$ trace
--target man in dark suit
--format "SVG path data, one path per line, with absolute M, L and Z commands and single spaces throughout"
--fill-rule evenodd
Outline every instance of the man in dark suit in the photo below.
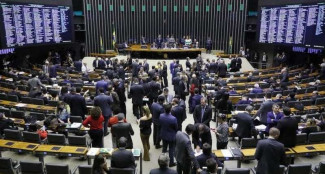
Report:
M 261 105 L 259 109 L 256 114 L 257 117 L 259 117 L 259 120 L 261 124 L 267 125 L 267 113 L 271 111 L 272 111 L 272 107 L 274 103 L 275 102 L 273 102 L 271 97 L 272 97 L 271 93 L 266 93 L 265 97 L 266 99 Z
M 235 59 L 236 59 L 236 71 L 240 71 L 240 70 L 242 66 L 242 61 L 240 57 L 238 57 L 238 54 Z
M 161 114 L 159 119 L 160 125 L 160 136 L 163 141 L 163 147 L 162 151 L 163 153 L 167 153 L 167 146 L 169 150 L 169 156 L 170 160 L 169 167 L 177 166 L 176 165 L 176 163 L 174 161 L 175 141 L 176 134 L 178 129 L 177 126 L 177 119 L 170 113 L 172 108 L 172 105 L 170 104 L 166 104 L 164 105 L 165 113 Z
M 145 93 L 142 85 L 140 85 L 137 78 L 134 79 L 134 84 L 131 86 L 130 91 L 130 96 L 132 97 L 133 111 L 134 116 L 138 117 L 137 118 L 138 120 L 141 116 L 142 117 L 143 112 L 142 108 L 143 102 L 143 98 Z
M 93 60 L 93 67 L 94 69 L 98 69 L 99 67 L 99 59 L 96 55 L 95 60 Z
M 168 87 L 168 81 L 167 76 L 168 72 L 168 68 L 165 61 L 162 61 L 162 64 L 163 68 L 162 66 L 161 76 L 163 80 L 163 85 L 164 89 L 166 87 Z
M 123 113 L 120 113 L 117 115 L 118 119 L 118 123 L 114 124 L 111 129 L 112 129 L 111 132 L 112 132 L 113 140 L 114 141 L 116 142 L 122 137 L 126 138 L 126 146 L 124 146 L 128 149 L 132 149 L 133 147 L 133 142 L 131 136 L 132 135 L 134 135 L 134 132 L 130 123 L 126 123 L 124 122 L 124 118 L 125 118 Z
M 111 96 L 105 95 L 104 90 L 105 89 L 101 87 L 100 89 L 99 87 L 99 92 L 100 94 L 94 98 L 94 106 L 97 106 L 101 108 L 102 114 L 104 118 L 105 122 L 104 123 L 104 134 L 105 136 L 108 135 L 107 127 L 108 125 L 108 121 L 109 119 L 112 115 L 112 111 L 111 106 L 113 102 L 113 100 Z
M 178 125 L 178 127 L 177 125 L 179 131 L 182 131 L 182 124 L 183 122 L 186 118 L 185 112 L 186 112 L 183 107 L 179 105 L 179 99 L 175 98 L 174 98 L 172 102 L 173 108 L 172 106 L 171 114 L 175 117 L 176 117 Z
M 112 153 L 111 162 L 111 167 L 114 168 L 136 168 L 135 159 L 132 152 L 128 150 L 126 150 L 127 143 L 127 139 L 124 137 L 120 137 L 118 143 L 118 150 L 117 150 Z
M 280 78 L 281 76 L 280 80 L 281 78 L 280 84 L 282 89 L 286 90 L 287 88 L 287 87 L 289 80 L 289 75 L 288 71 L 286 67 L 284 67 L 281 71 Z
M 239 138 L 238 137 L 238 142 L 240 143 L 242 138 L 251 138 L 253 134 L 255 131 L 255 127 L 254 125 L 252 116 L 249 114 L 253 111 L 253 107 L 250 105 L 248 105 L 245 109 L 246 112 L 242 113 L 238 113 L 236 117 L 235 115 L 236 124 L 237 122 L 237 127 L 235 131 Z
M 133 77 L 137 77 L 138 73 L 138 71 L 139 63 L 137 62 L 139 62 L 137 58 L 136 60 L 132 62 L 132 75 Z
M 185 66 L 186 64 L 186 69 L 190 69 L 188 70 L 190 71 L 192 67 L 191 64 L 189 56 L 188 58 L 187 56 L 186 60 L 187 58 L 186 62 Z
M 210 122 L 212 118 L 212 110 L 210 106 L 206 104 L 206 99 L 202 97 L 200 101 L 200 105 L 197 105 L 194 110 L 193 115 L 195 124 L 196 123 L 202 123 L 209 127 L 210 127 Z
M 230 55 L 230 72 L 236 72 L 237 71 L 236 67 L 237 69 L 236 65 L 236 61 L 237 63 L 236 58 L 232 58 Z
M 103 75 L 101 78 L 101 80 L 96 83 L 96 94 L 99 94 L 99 89 L 102 88 L 103 88 L 105 94 L 108 89 L 108 85 L 109 85 L 107 81 L 106 80 L 106 76 Z
M 144 71 L 148 73 L 149 69 L 149 64 L 147 63 L 147 59 L 144 59 L 143 63 Z
M 57 65 L 52 65 L 54 64 L 50 63 L 49 70 L 49 77 L 52 78 L 56 78 L 57 76 Z
M 219 161 L 217 156 L 213 153 L 212 154 L 211 145 L 207 143 L 204 143 L 203 146 L 202 150 L 203 152 L 202 154 L 196 157 L 197 160 L 199 164 L 201 169 L 203 168 L 201 167 L 207 166 L 206 164 L 206 160 L 210 158 L 212 158 L 216 160 L 218 167 L 223 167 L 224 165 Z
M 159 81 L 159 77 L 158 76 L 154 76 L 156 77 L 153 77 L 153 79 L 149 84 L 150 89 L 148 97 L 149 98 L 149 102 L 150 106 L 153 102 L 156 102 L 159 95 L 162 92 L 161 89 L 160 85 L 158 81 Z
M 173 76 L 172 83 L 173 87 L 174 85 L 174 89 L 175 95 L 179 95 L 179 89 L 178 91 L 179 87 L 179 83 L 181 79 L 180 76 L 180 74 L 177 74 L 174 78 Z
M 185 132 L 178 131 L 176 135 L 176 140 L 175 155 L 177 163 L 177 173 L 180 174 L 190 174 L 192 163 L 194 168 L 194 169 L 198 171 L 200 167 L 194 155 L 194 152 L 191 146 L 190 136 L 195 130 L 195 126 L 192 124 L 190 124 L 186 126 Z
M 212 140 L 211 135 L 210 128 L 204 124 L 200 123 L 197 123 L 193 126 L 195 126 L 195 130 L 192 135 L 192 139 L 194 146 L 194 148 L 202 148 L 202 145 L 205 143 L 212 144 Z
M 259 160 L 258 161 L 256 172 L 258 174 L 280 174 L 280 170 L 279 166 L 282 164 L 285 164 L 285 152 L 284 145 L 276 140 L 279 136 L 281 134 L 279 130 L 276 128 L 272 128 L 270 129 L 269 138 L 267 139 L 261 140 L 258 142 L 255 154 L 255 159 Z
M 170 159 L 169 158 L 165 153 L 163 153 L 159 156 L 158 160 L 159 168 L 150 170 L 150 174 L 177 174 L 177 172 L 175 170 L 171 169 L 168 168 L 169 163 Z
M 277 104 L 273 104 L 272 108 L 272 112 L 268 112 L 267 115 L 267 126 L 265 131 L 268 132 L 269 132 L 270 128 L 278 126 L 277 125 L 278 121 L 282 119 L 283 117 L 283 115 L 280 111 L 279 113 L 280 106 Z
M 164 104 L 165 98 L 163 96 L 159 96 L 158 98 L 158 102 L 156 102 L 152 103 L 151 107 L 150 111 L 151 109 L 153 124 L 153 129 L 154 127 L 153 134 L 153 140 L 154 144 L 158 150 L 159 147 L 160 148 L 161 148 L 160 141 L 161 141 L 160 132 L 160 115 L 164 113 L 165 112 L 163 106 L 163 102 Z
M 185 100 L 186 98 L 186 93 L 185 88 L 186 90 L 186 83 L 185 85 L 186 81 L 186 77 L 184 76 L 182 76 L 180 82 L 179 80 L 178 89 L 178 93 L 176 94 L 180 95 L 181 99 Z
M 82 70 L 82 61 L 80 60 L 76 60 L 78 61 L 74 61 L 74 66 L 76 71 L 81 72 Z
M 290 115 L 291 113 L 291 109 L 288 107 L 283 107 L 283 111 L 284 117 L 280 120 L 278 122 L 277 127 L 280 131 L 279 141 L 285 145 L 283 146 L 290 148 L 295 146 L 296 144 L 296 136 L 298 128 L 298 123 L 296 119 L 291 117 Z
M 261 88 L 260 87 L 258 83 L 257 82 L 254 86 L 254 87 L 251 91 L 250 93 L 255 94 L 259 94 L 263 93 L 263 89 Z
M 218 68 L 218 64 L 216 63 L 215 59 L 212 59 L 212 62 L 209 67 L 209 73 L 216 73 Z
M 113 79 L 113 84 L 114 90 L 117 94 L 119 98 L 120 104 L 119 102 L 120 106 L 120 111 L 126 115 L 126 103 L 125 105 L 126 100 L 125 91 L 124 82 L 122 79 L 121 81 L 117 79 Z
M 190 102 L 190 106 L 189 110 L 190 108 L 190 113 L 193 113 L 196 106 L 199 105 L 202 97 L 203 96 L 199 94 L 199 90 L 200 89 L 196 88 L 194 90 L 194 96 L 191 98 L 189 104 Z
M 70 115 L 79 116 L 81 116 L 84 121 L 84 118 L 87 113 L 87 110 L 85 98 L 80 94 L 81 92 L 81 88 L 79 87 L 75 88 L 72 88 L 71 92 L 72 94 L 69 98 L 68 103 L 70 107 Z
M 218 77 L 220 77 L 225 78 L 226 76 L 227 70 L 227 66 L 224 61 L 225 60 L 221 60 L 221 63 L 219 63 L 217 69 L 216 73 L 218 73 Z

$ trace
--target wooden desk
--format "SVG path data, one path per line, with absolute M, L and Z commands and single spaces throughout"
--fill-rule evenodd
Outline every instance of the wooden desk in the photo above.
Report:
M 3 92 L 8 93 L 12 91 L 12 89 L 1 87 L 0 86 L 0 91 Z M 21 95 L 26 96 L 28 95 L 28 92 L 26 91 L 22 91 L 18 90 L 18 91 Z
M 301 145 L 293 147 L 292 149 L 296 152 L 297 156 L 302 156 L 306 155 L 313 154 L 320 152 L 321 152 L 325 149 L 322 148 L 318 145 L 311 144 L 309 145 Z M 314 149 L 308 149 L 309 147 L 312 148 Z
M 7 140 L 0 139 L 0 149 L 3 150 L 9 150 L 17 152 L 32 152 L 38 148 L 39 144 L 24 142 L 15 141 Z M 1 156 L 1 150 L 0 152 L 0 158 Z
M 61 150 L 60 149 L 60 154 L 64 155 L 62 156 L 67 156 L 72 157 L 70 156 L 77 157 L 86 157 L 86 156 L 88 149 L 87 147 L 83 147 L 71 146 L 63 146 Z
M 114 53 L 103 54 L 99 53 L 90 53 L 90 56 L 106 57 L 113 57 L 117 56 L 117 53 L 114 52 Z
M 249 149 L 241 149 L 241 151 L 243 155 L 243 159 L 254 159 L 255 154 L 256 150 L 256 148 L 251 148 Z M 286 156 L 288 156 L 292 157 L 295 153 L 296 152 L 292 150 L 294 149 L 288 148 L 287 151 L 285 151 Z
M 15 102 L 3 100 L 0 100 L 0 105 L 10 107 L 10 108 L 14 107 L 17 108 L 15 107 L 22 108 L 28 110 L 35 110 L 43 112 L 48 112 L 55 113 L 56 111 L 56 107 L 49 106 L 43 105 L 26 104 L 22 103 Z M 18 105 L 21 104 L 21 106 Z

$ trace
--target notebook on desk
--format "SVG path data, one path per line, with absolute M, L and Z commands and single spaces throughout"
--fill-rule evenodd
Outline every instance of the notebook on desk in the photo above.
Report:
M 141 150 L 139 149 L 132 149 L 133 156 L 140 156 Z

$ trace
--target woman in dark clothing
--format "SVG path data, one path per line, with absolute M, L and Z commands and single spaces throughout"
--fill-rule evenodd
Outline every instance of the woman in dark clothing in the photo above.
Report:
M 105 174 L 109 173 L 109 171 L 107 165 L 106 159 L 100 154 L 96 156 L 95 157 L 93 167 L 93 174 Z
M 152 115 L 151 115 L 149 107 L 146 104 L 144 107 L 143 105 L 144 116 L 140 118 L 140 126 L 139 124 L 140 129 L 140 133 L 142 144 L 143 144 L 144 152 L 143 160 L 146 161 L 150 161 L 150 157 L 149 152 L 150 147 L 149 138 L 151 133 Z
M 88 127 L 90 127 L 90 129 L 88 133 L 92 140 L 92 147 L 97 147 L 102 148 L 103 146 L 103 126 L 104 118 L 102 115 L 101 110 L 99 107 L 95 107 L 90 111 L 91 116 L 88 116 L 83 122 L 83 126 Z

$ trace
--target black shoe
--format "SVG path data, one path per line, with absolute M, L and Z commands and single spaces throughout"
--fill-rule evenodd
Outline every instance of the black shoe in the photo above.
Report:
M 170 166 L 168 167 L 172 167 L 176 166 L 176 163 L 172 163 L 168 165 Z
M 158 149 L 162 148 L 162 146 L 160 145 L 156 145 L 155 148 Z

